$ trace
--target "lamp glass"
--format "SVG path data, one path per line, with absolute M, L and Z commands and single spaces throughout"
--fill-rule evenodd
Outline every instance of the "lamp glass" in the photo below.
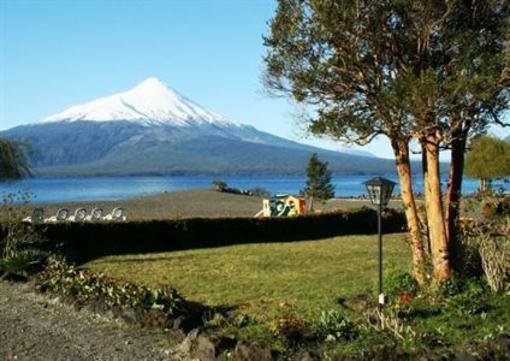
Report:
M 367 188 L 371 202 L 375 205 L 379 205 L 380 204 L 381 194 L 381 187 L 382 186 L 373 184 L 371 185 L 367 185 Z
M 381 177 L 377 177 L 364 183 L 367 189 L 372 204 L 377 205 L 386 206 L 391 198 L 395 183 L 387 179 Z
M 386 206 L 389 202 L 390 201 L 394 186 L 394 183 L 386 183 L 382 185 L 381 200 L 383 206 Z

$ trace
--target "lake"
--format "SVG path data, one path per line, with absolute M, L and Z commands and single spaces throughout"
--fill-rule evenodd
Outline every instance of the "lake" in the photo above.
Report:
M 177 176 L 149 176 L 145 177 L 101 177 L 79 178 L 33 178 L 0 184 L 0 195 L 9 192 L 24 191 L 33 193 L 32 203 L 51 203 L 81 201 L 116 200 L 159 193 L 185 190 L 197 188 L 211 188 L 213 180 L 218 179 L 224 180 L 231 187 L 243 189 L 249 189 L 257 187 L 265 188 L 273 194 L 298 194 L 305 184 L 305 176 L 227 176 L 223 177 Z M 358 196 L 365 193 L 365 189 L 362 183 L 372 177 L 368 176 L 333 176 L 337 197 L 347 197 Z M 477 187 L 477 181 L 466 178 L 463 184 L 463 193 L 470 193 L 475 191 Z M 415 184 L 415 190 L 419 192 L 423 190 L 421 177 L 416 177 Z M 495 187 L 506 186 L 506 191 L 510 190 L 509 184 L 495 182 Z M 396 177 L 388 177 L 396 182 Z M 443 187 L 447 186 L 444 180 Z M 395 193 L 399 191 L 397 186 Z

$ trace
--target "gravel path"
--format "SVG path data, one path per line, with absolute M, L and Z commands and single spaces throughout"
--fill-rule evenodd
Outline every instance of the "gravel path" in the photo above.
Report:
M 25 284 L 17 284 L 0 281 L 0 360 L 47 360 L 51 361 L 64 360 L 80 361 L 85 360 L 170 360 L 169 356 L 154 348 L 157 336 L 137 327 L 132 327 L 117 321 L 108 319 L 86 310 L 77 311 L 69 306 L 54 302 L 43 296 L 32 292 L 29 286 Z

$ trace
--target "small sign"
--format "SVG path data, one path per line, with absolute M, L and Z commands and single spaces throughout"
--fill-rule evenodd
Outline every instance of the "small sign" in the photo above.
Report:
M 380 305 L 384 305 L 385 303 L 385 296 L 382 292 L 380 295 L 379 293 L 378 300 L 378 304 Z

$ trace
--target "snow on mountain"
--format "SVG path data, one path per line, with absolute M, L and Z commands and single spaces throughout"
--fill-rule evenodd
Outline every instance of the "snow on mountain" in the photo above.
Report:
M 209 111 L 189 100 L 155 78 L 149 78 L 131 90 L 94 100 L 85 104 L 73 106 L 61 113 L 47 117 L 34 124 L 23 125 L 0 132 L 0 137 L 21 140 L 35 150 L 30 156 L 30 163 L 39 175 L 54 176 L 130 175 L 181 175 L 212 174 L 217 175 L 242 174 L 251 175 L 274 174 L 302 174 L 311 153 L 318 153 L 320 158 L 328 162 L 331 170 L 339 174 L 386 173 L 394 167 L 392 161 L 326 150 L 299 143 L 259 130 L 252 126 L 236 123 Z
M 207 110 L 183 96 L 156 78 L 148 78 L 131 90 L 94 100 L 84 104 L 73 106 L 62 112 L 42 119 L 42 123 L 65 121 L 71 122 L 84 120 L 91 121 L 130 121 L 148 125 L 167 125 L 180 127 L 191 126 L 217 125 L 225 127 L 239 127 L 240 124 L 230 121 L 220 115 Z

